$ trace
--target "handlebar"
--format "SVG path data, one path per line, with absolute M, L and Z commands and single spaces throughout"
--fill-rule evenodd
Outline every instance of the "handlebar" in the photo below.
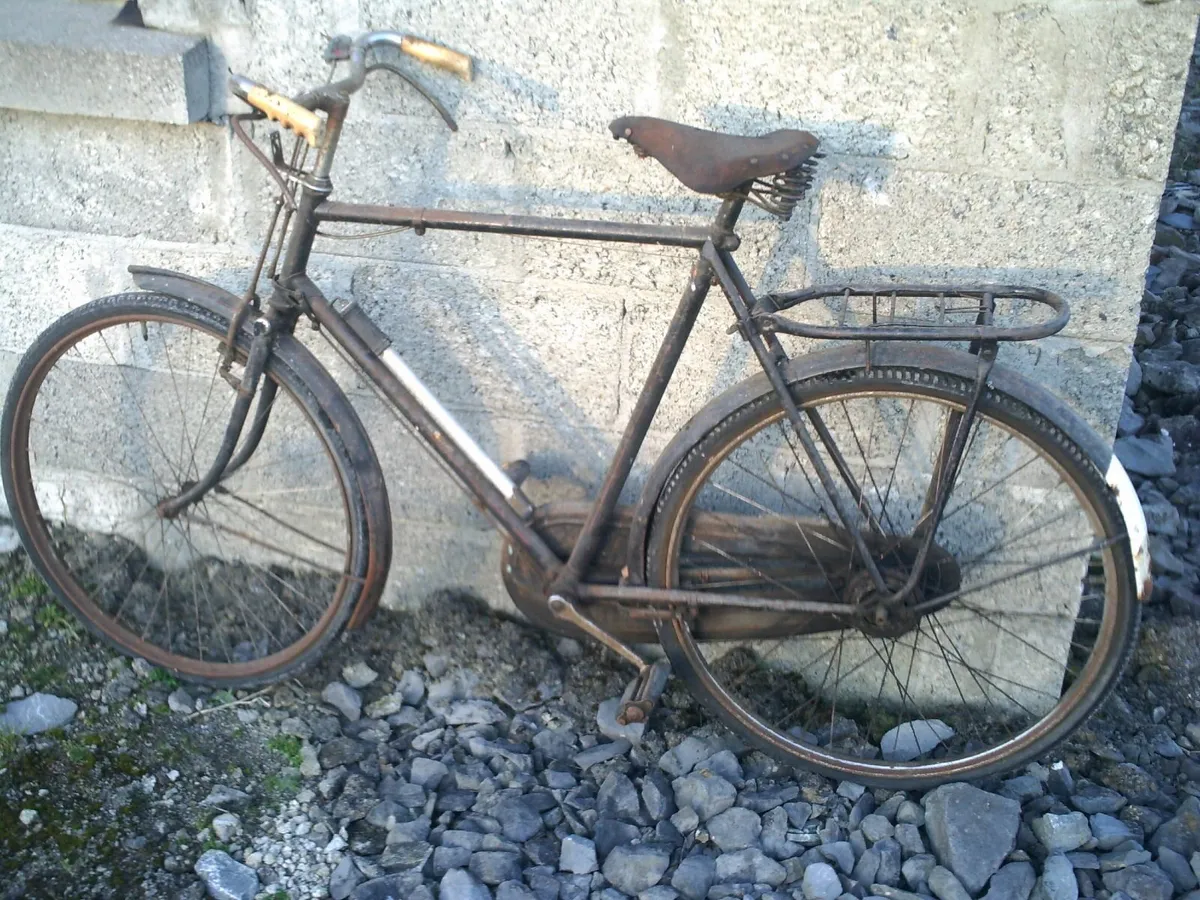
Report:
M 291 99 L 272 92 L 264 86 L 242 76 L 232 74 L 229 85 L 234 94 L 265 114 L 268 119 L 277 121 L 304 137 L 312 147 L 316 147 L 322 135 L 322 123 L 312 110 L 321 109 L 328 111 L 333 106 L 346 103 L 351 95 L 362 87 L 368 71 L 366 56 L 368 51 L 381 47 L 390 46 L 422 62 L 455 74 L 468 81 L 473 77 L 472 57 L 434 42 L 392 31 L 377 31 L 363 34 L 352 40 L 347 36 L 338 36 L 331 39 L 324 53 L 325 60 L 330 62 L 349 61 L 350 74 L 342 79 L 305 92 Z

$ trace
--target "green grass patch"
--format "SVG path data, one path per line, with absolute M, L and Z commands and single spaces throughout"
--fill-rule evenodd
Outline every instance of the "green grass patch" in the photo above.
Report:
M 14 732 L 4 729 L 0 729 L 0 768 L 7 767 L 16 757 L 21 741 L 21 736 Z
M 154 668 L 148 677 L 149 682 L 161 685 L 166 688 L 173 690 L 180 686 L 179 680 L 170 672 L 161 668 Z
M 41 664 L 28 671 L 24 678 L 25 682 L 36 691 L 41 691 L 55 683 L 65 676 L 65 672 L 57 666 L 50 664 Z
M 297 736 L 280 734 L 272 737 L 267 742 L 267 747 L 285 757 L 293 767 L 297 767 L 302 763 L 301 740 Z
M 296 795 L 300 788 L 300 780 L 298 776 L 292 775 L 272 774 L 263 779 L 263 784 L 265 792 L 272 800 L 279 801 L 290 799 Z
M 37 598 L 46 596 L 49 591 L 48 586 L 38 575 L 30 573 L 17 580 L 12 586 L 9 593 L 11 599 Z

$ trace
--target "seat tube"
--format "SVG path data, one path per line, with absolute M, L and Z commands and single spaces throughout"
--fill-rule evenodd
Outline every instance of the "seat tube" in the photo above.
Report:
M 692 269 L 689 282 L 677 307 L 642 390 L 636 402 L 601 488 L 567 562 L 552 586 L 551 593 L 570 593 L 591 564 L 605 537 L 614 509 L 700 311 L 711 285 L 714 271 L 709 260 L 699 255 Z M 741 198 L 724 199 L 714 222 L 714 236 L 730 233 L 745 202 Z

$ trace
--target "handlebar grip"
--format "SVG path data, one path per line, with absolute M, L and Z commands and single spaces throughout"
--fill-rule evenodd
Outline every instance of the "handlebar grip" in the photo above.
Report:
M 472 58 L 467 55 L 430 41 L 406 35 L 401 42 L 401 51 L 420 61 L 455 74 L 467 81 L 472 80 L 473 74 Z
M 321 118 L 314 112 L 281 95 L 272 92 L 264 86 L 242 76 L 233 75 L 229 81 L 235 93 L 249 104 L 264 113 L 268 119 L 279 122 L 285 127 L 290 128 L 306 140 L 310 147 L 316 148 L 321 136 L 323 124 Z

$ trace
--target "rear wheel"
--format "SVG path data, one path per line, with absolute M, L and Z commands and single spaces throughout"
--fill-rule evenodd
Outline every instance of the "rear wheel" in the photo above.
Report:
M 847 612 L 817 626 L 771 613 L 751 613 L 762 622 L 772 616 L 772 631 L 747 625 L 732 639 L 714 632 L 702 616 L 681 612 L 661 626 L 660 636 L 676 670 L 709 709 L 758 747 L 794 765 L 873 785 L 910 788 L 1004 771 L 1042 754 L 1085 720 L 1112 688 L 1134 643 L 1139 613 L 1123 521 L 1101 474 L 1060 429 L 1008 395 L 986 391 L 934 543 L 931 564 L 910 601 L 898 608 L 855 615 L 854 603 L 869 607 L 876 593 L 772 392 L 762 395 L 731 414 L 698 441 L 668 481 L 657 505 L 647 557 L 651 585 L 784 599 L 813 599 L 847 606 Z M 904 582 L 914 553 L 910 536 L 921 519 L 948 424 L 963 410 L 973 384 L 950 374 L 898 367 L 820 377 L 792 385 L 794 398 L 826 424 L 861 491 L 859 519 L 876 523 L 868 543 L 892 590 Z M 833 459 L 822 449 L 825 463 L 837 478 Z M 792 549 L 778 535 L 790 532 Z
M 261 440 L 251 457 L 197 502 L 172 518 L 159 515 L 158 504 L 205 475 L 222 438 L 235 392 L 217 371 L 228 320 L 181 300 L 151 293 L 102 298 L 68 314 L 43 333 L 23 358 L 13 378 L 0 430 L 4 485 L 13 517 L 34 564 L 60 599 L 96 633 L 127 654 L 143 657 L 187 679 L 221 685 L 251 685 L 274 680 L 312 660 L 343 626 L 358 597 L 367 567 L 363 499 L 338 431 L 353 427 L 321 404 L 285 353 L 272 354 L 260 388 L 274 390 Z M 265 409 L 255 403 L 243 432 L 243 441 Z M 250 340 L 243 334 L 233 372 L 238 374 Z

